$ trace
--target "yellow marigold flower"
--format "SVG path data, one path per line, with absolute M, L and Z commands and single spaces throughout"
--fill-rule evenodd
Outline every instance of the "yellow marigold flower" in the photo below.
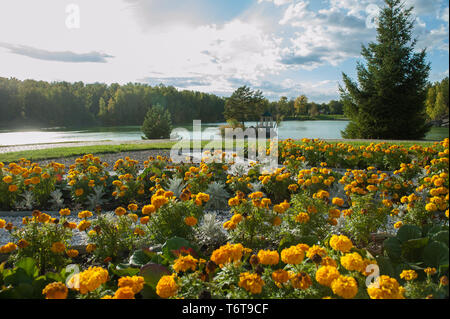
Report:
M 415 279 L 419 276 L 418 275 L 414 270 L 403 270 L 401 274 L 400 273 L 400 278 L 406 280 L 406 281 L 410 281 Z
M 337 267 L 337 262 L 333 259 L 330 257 L 325 257 L 322 259 L 321 266 L 330 266 Z
M 51 251 L 54 253 L 61 253 L 65 251 L 65 245 L 63 243 L 59 242 L 54 242 L 56 243 L 53 243 L 51 247 Z
M 317 245 L 312 245 L 308 250 L 306 256 L 310 259 L 314 259 L 312 258 L 316 255 L 318 255 L 321 257 L 325 257 L 327 254 L 326 250 L 323 248 Z
M 333 205 L 342 206 L 344 205 L 345 201 L 342 199 L 338 197 L 334 197 L 336 198 L 333 198 L 332 203 Z
M 82 189 L 76 189 L 75 191 L 75 195 L 78 197 L 82 196 L 84 194 L 84 190 Z M 33 180 L 32 181 L 33 183 Z
M 171 275 L 162 276 L 158 283 L 156 289 L 156 293 L 157 293 L 159 297 L 164 298 L 174 297 L 177 293 L 178 289 L 178 286 L 175 280 L 175 274 Z
M 228 204 L 230 207 L 239 205 L 240 201 L 239 198 L 235 197 L 232 197 L 234 198 L 230 198 L 228 201 Z
M 122 287 L 117 290 L 112 298 L 113 299 L 135 299 L 135 293 L 134 293 L 132 288 L 127 286 L 126 287 Z
M 196 268 L 199 261 L 190 255 L 186 255 L 188 256 L 181 256 L 177 259 L 176 259 L 174 263 L 173 268 L 177 273 L 181 272 L 185 272 L 189 270 L 195 271 Z
M 283 262 L 287 264 L 291 264 L 295 265 L 296 264 L 300 264 L 303 260 L 305 255 L 303 250 L 301 249 L 297 246 L 292 246 L 281 251 L 281 258 Z
M 46 300 L 47 299 L 66 299 L 68 294 L 68 289 L 65 284 L 64 284 L 60 282 L 54 282 L 49 284 L 42 290 L 42 294 L 45 295 Z
M 4 228 L 6 224 L 6 221 L 2 219 L 0 219 L 0 229 Z
M 96 245 L 94 244 L 88 244 L 86 247 L 86 252 L 89 253 L 93 252 L 96 248 Z
M 399 221 L 394 224 L 394 228 L 398 229 L 403 226 L 403 222 L 401 221 Z
M 17 245 L 11 242 L 0 247 L 0 253 L 6 254 L 16 250 L 17 249 Z
M 430 212 L 433 212 L 438 210 L 438 206 L 437 208 L 436 204 L 432 203 L 428 203 L 427 205 L 426 203 L 425 209 Z
M 78 216 L 81 219 L 85 219 L 93 216 L 92 212 L 88 211 L 83 211 L 79 213 Z
M 198 221 L 195 217 L 191 216 L 184 218 L 184 220 L 185 224 L 189 226 L 191 226 L 191 227 L 196 225 Z
M 77 290 L 82 294 L 87 294 L 87 293 L 95 290 L 108 281 L 109 279 L 108 271 L 100 267 L 89 267 L 88 269 L 82 272 L 71 277 L 69 284 L 70 287 Z
M 241 260 L 242 257 L 244 252 L 244 247 L 240 244 L 229 244 L 229 243 L 225 245 L 214 251 L 213 252 L 210 258 L 216 265 L 222 265 L 240 260 Z
M 8 184 L 12 183 L 13 179 L 13 177 L 9 175 L 6 176 L 2 179 L 4 183 Z
M 367 290 L 368 294 L 371 299 L 405 299 L 404 295 L 405 289 L 401 286 L 399 284 L 396 279 L 390 277 L 385 275 L 381 275 L 376 282 L 370 284 Z
M 286 270 L 281 269 L 274 271 L 272 274 L 272 278 L 274 282 L 279 284 L 283 284 L 289 281 L 290 276 L 288 272 Z
M 346 269 L 350 271 L 357 271 L 359 272 L 363 270 L 364 269 L 362 269 L 364 265 L 363 258 L 356 252 L 352 253 L 348 253 L 341 257 L 340 260 L 342 266 Z
M 277 265 L 279 262 L 279 255 L 277 251 L 264 250 L 260 250 L 257 255 L 261 264 L 266 265 Z
M 309 288 L 312 284 L 312 280 L 310 276 L 308 274 L 301 272 L 303 273 L 294 274 L 290 274 L 290 281 L 293 287 L 293 288 L 298 289 L 305 290 Z
M 442 276 L 440 279 L 440 285 L 445 286 L 447 286 L 449 284 L 449 280 L 447 276 Z
M 142 214 L 145 215 L 150 215 L 156 211 L 156 207 L 153 205 L 147 205 L 142 208 Z
M 18 190 L 18 186 L 16 185 L 9 185 L 8 190 L 9 192 L 13 193 L 17 191 Z
M 79 224 L 77 228 L 78 228 L 79 231 L 85 231 L 87 229 L 91 226 L 91 222 L 86 220 L 82 220 Z
M 29 242 L 24 239 L 20 239 L 17 244 L 18 247 L 22 249 L 27 247 L 29 246 Z
M 265 284 L 261 277 L 257 274 L 246 272 L 241 274 L 240 273 L 240 277 L 239 281 L 238 286 L 253 294 L 259 294 L 262 292 L 262 288 Z
M 127 287 L 131 288 L 134 295 L 140 292 L 144 287 L 144 277 L 140 276 L 135 276 L 129 277 L 131 276 L 125 276 L 127 277 L 123 277 L 119 278 L 118 283 L 118 287 L 122 288 Z
M 145 231 L 140 228 L 135 228 L 133 233 L 136 235 L 140 236 L 144 236 L 145 235 Z
M 149 216 L 145 216 L 140 218 L 140 223 L 144 225 L 148 223 L 150 218 Z
M 309 215 L 307 213 L 301 212 L 299 214 L 295 216 L 295 221 L 298 223 L 307 223 L 310 219 Z
M 353 247 L 353 243 L 352 242 L 347 236 L 343 235 L 333 235 L 330 240 L 330 246 L 335 250 L 345 253 L 349 252 Z
M 436 268 L 426 267 L 428 268 L 424 269 L 424 272 L 428 275 L 432 275 L 436 274 L 437 271 Z
M 121 207 L 117 207 L 115 210 L 115 214 L 118 216 L 122 216 L 126 214 L 127 212 L 127 210 L 125 208 Z
M 339 276 L 338 278 L 332 281 L 331 286 L 333 293 L 345 299 L 351 299 L 355 297 L 358 291 L 358 286 L 357 282 L 353 277 L 347 276 Z
M 331 283 L 340 276 L 340 274 L 336 267 L 330 266 L 322 266 L 317 270 L 315 279 L 318 283 L 324 286 L 331 287 Z
M 67 208 L 65 209 L 61 209 L 59 213 L 61 217 L 62 216 L 69 216 L 71 212 L 69 208 L 68 210 Z
M 66 253 L 70 258 L 74 258 L 78 256 L 79 254 L 78 250 L 72 249 L 71 250 L 67 250 Z
M 272 222 L 272 223 L 274 226 L 278 226 L 281 225 L 282 221 L 280 217 L 279 216 L 275 216 L 275 217 Z
M 133 212 L 136 212 L 138 209 L 138 205 L 137 205 L 133 203 L 131 204 L 129 204 L 127 208 L 129 208 L 127 209 Z

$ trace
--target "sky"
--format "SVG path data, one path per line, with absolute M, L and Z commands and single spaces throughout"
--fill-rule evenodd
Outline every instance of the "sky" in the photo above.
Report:
M 0 77 L 52 81 L 118 83 L 139 83 L 172 85 L 181 90 L 187 89 L 217 94 L 221 96 L 230 96 L 234 90 L 243 85 L 260 90 L 272 101 L 284 96 L 292 99 L 304 93 L 311 101 L 322 103 L 339 97 L 338 88 L 344 72 L 356 80 L 356 62 L 363 61 L 360 55 L 361 47 L 376 39 L 376 25 L 373 18 L 383 5 L 383 0 L 109 0 L 0 0 Z M 405 0 L 406 7 L 414 6 L 415 29 L 413 34 L 418 40 L 416 50 L 427 49 L 427 60 L 431 64 L 430 81 L 439 81 L 449 74 L 449 0 Z

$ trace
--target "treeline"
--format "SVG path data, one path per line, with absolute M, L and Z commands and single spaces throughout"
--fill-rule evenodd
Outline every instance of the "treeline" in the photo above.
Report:
M 92 84 L 60 82 L 49 83 L 44 81 L 8 79 L 0 77 L 0 128 L 37 127 L 71 127 L 100 125 L 104 126 L 125 125 L 142 125 L 143 120 L 149 108 L 158 104 L 167 109 L 170 113 L 174 124 L 181 124 L 190 122 L 194 119 L 200 119 L 204 122 L 215 122 L 224 121 L 224 111 L 225 99 L 212 94 L 184 90 L 179 92 L 175 87 L 159 85 L 153 87 L 145 84 L 131 83 L 125 85 L 113 84 L 109 85 L 98 83 Z
M 428 86 L 427 97 L 425 104 L 426 104 L 426 111 L 429 118 L 433 121 L 439 121 L 449 117 L 449 77 L 445 77 L 441 82 L 437 82 Z
M 343 103 L 340 101 L 333 100 L 327 103 L 320 103 L 310 102 L 305 95 L 301 95 L 295 99 L 289 99 L 286 97 L 281 97 L 279 101 L 269 103 L 267 110 L 274 114 L 278 115 L 280 119 L 289 120 L 302 119 L 306 117 L 310 117 L 314 118 L 320 115 L 327 115 L 331 114 L 336 115 L 343 115 Z

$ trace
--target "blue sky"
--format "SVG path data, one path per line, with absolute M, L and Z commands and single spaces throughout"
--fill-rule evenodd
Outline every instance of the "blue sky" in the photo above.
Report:
M 114 83 L 140 82 L 155 85 L 161 83 L 183 89 L 197 90 L 228 96 L 238 87 L 245 84 L 262 91 L 271 101 L 284 96 L 294 98 L 304 93 L 311 101 L 324 102 L 338 98 L 338 87 L 344 72 L 354 78 L 356 62 L 360 59 L 361 45 L 375 40 L 376 32 L 369 16 L 383 5 L 383 0 L 108 0 L 1 0 L 0 5 L 0 76 L 51 81 L 74 81 Z M 430 81 L 438 81 L 448 75 L 449 0 L 405 0 L 407 6 L 413 5 L 416 19 L 415 35 L 418 39 L 417 49 L 427 48 L 427 58 L 431 65 Z

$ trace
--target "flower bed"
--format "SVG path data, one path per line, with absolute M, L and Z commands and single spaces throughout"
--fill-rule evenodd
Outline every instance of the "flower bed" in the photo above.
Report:
M 448 139 L 426 148 L 415 145 L 409 148 L 383 143 L 356 148 L 346 144 L 330 144 L 323 141 L 304 139 L 300 145 L 290 140 L 280 142 L 279 161 L 283 166 L 272 172 L 263 172 L 255 162 L 245 169 L 231 163 L 210 162 L 177 164 L 165 157 L 149 158 L 140 172 L 137 161 L 128 158 L 118 160 L 111 169 L 97 157 L 86 155 L 69 167 L 55 163 L 42 167 L 25 160 L 0 166 L 0 207 L 4 210 L 33 210 L 32 216 L 24 217 L 20 226 L 0 217 L 0 231 L 8 232 L 11 240 L 0 247 L 0 253 L 9 259 L 0 269 L 1 297 L 10 298 L 290 298 L 448 298 L 448 205 L 449 197 L 448 156 Z M 83 233 L 85 249 L 74 249 L 73 237 Z M 32 267 L 25 284 L 19 274 Z M 224 215 L 211 214 L 210 210 L 226 210 Z M 50 210 L 59 211 L 57 216 L 44 213 Z M 28 292 L 24 293 L 23 284 L 30 286 Z

